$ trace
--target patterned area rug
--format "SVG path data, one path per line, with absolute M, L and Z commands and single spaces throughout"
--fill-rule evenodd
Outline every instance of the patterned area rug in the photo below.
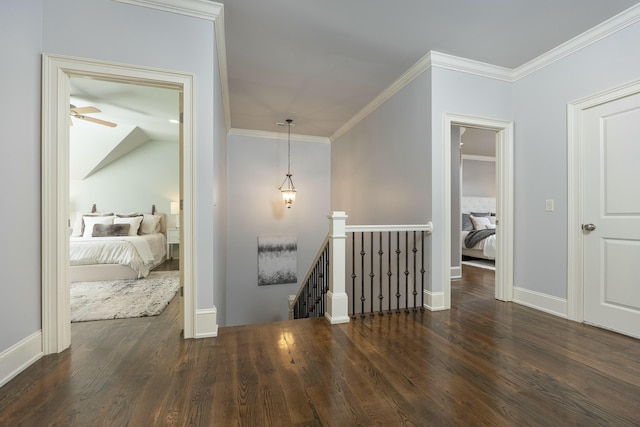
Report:
M 71 282 L 71 322 L 154 316 L 158 315 L 163 311 L 179 289 L 179 271 L 152 271 L 146 278 L 134 280 L 123 280 L 88 282 Z

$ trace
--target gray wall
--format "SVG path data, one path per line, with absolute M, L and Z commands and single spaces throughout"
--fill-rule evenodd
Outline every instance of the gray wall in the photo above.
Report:
M 224 241 L 225 220 L 214 215 L 226 210 L 223 190 L 216 201 L 217 211 L 213 209 L 214 181 L 225 174 L 217 169 L 225 160 L 219 132 L 214 135 L 214 124 L 221 124 L 220 109 L 214 111 L 214 105 L 219 105 L 220 91 L 214 91 L 215 65 L 214 51 L 215 39 L 213 25 L 210 21 L 103 0 L 27 0 L 18 2 L 3 2 L 0 15 L 0 37 L 12 43 L 0 43 L 0 52 L 4 60 L 0 73 L 4 95 L 0 101 L 0 121 L 4 126 L 2 142 L 6 154 L 1 161 L 0 178 L 5 184 L 2 196 L 11 203 L 12 209 L 4 209 L 0 214 L 5 224 L 12 224 L 5 232 L 5 244 L 12 254 L 1 258 L 0 303 L 0 323 L 13 326 L 0 329 L 0 352 L 41 329 L 40 159 L 41 52 L 60 54 L 189 72 L 196 75 L 196 164 L 195 180 L 197 206 L 196 225 L 198 232 L 195 264 L 197 269 L 197 308 L 210 308 L 214 304 L 224 304 L 224 300 L 214 301 L 214 295 L 220 295 L 224 271 L 223 254 L 214 250 L 214 228 Z M 222 153 L 221 159 L 214 165 L 213 154 L 219 148 Z M 215 264 L 220 270 L 217 275 L 212 272 Z
M 298 191 L 296 201 L 291 209 L 286 209 L 278 190 L 287 170 L 287 141 L 262 137 L 242 136 L 230 134 L 228 138 L 228 224 L 227 259 L 227 325 L 235 325 L 276 321 L 288 319 L 287 295 L 296 294 L 321 244 L 328 232 L 330 177 L 330 143 L 291 141 L 291 171 L 294 183 Z M 275 234 L 297 235 L 298 284 L 283 284 L 258 287 L 257 242 L 258 236 Z
M 75 180 L 70 182 L 70 213 L 72 226 L 77 211 L 84 212 L 89 212 L 91 207 L 95 202 L 99 211 L 120 212 L 150 212 L 154 203 L 158 211 L 166 214 L 168 227 L 174 227 L 176 217 L 170 214 L 170 202 L 179 198 L 179 146 L 177 142 L 165 141 L 150 141 L 86 178 L 82 180 Z
M 0 14 L 0 54 L 3 62 L 0 68 L 0 83 L 3 95 L 0 99 L 0 126 L 2 130 L 1 144 L 4 155 L 0 157 L 0 180 L 2 184 L 2 206 L 0 218 L 5 227 L 3 233 L 3 255 L 0 260 L 0 353 L 8 348 L 41 329 L 41 294 L 40 159 L 40 111 L 42 20 L 42 0 L 25 0 L 17 2 L 3 2 Z
M 640 55 L 636 54 L 640 45 L 640 23 L 636 23 L 548 66 L 514 83 L 515 148 L 515 216 L 515 262 L 514 281 L 516 286 L 561 298 L 567 298 L 567 140 L 566 115 L 567 103 L 626 83 L 640 79 Z M 545 212 L 545 199 L 555 199 L 555 212 Z
M 467 159 L 463 159 L 463 164 L 462 171 L 463 175 L 462 180 L 462 196 L 489 197 L 496 197 L 496 161 L 486 161 Z
M 384 103 L 347 133 L 331 144 L 331 210 L 346 211 L 348 224 L 423 224 L 431 219 L 431 182 L 430 165 L 432 161 L 430 145 L 431 121 L 431 70 L 427 70 Z
M 109 0 L 46 0 L 44 4 L 44 41 L 43 50 L 48 53 L 62 54 L 188 72 L 196 75 L 195 157 L 196 161 L 195 180 L 196 198 L 195 226 L 197 230 L 195 255 L 197 298 L 197 308 L 212 308 L 214 288 L 221 285 L 213 281 L 214 246 L 213 241 L 213 194 L 214 172 L 213 161 L 214 139 L 214 63 L 215 37 L 213 23 L 206 20 L 114 2 Z

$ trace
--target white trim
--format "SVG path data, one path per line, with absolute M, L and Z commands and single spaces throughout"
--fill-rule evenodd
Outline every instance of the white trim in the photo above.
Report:
M 195 325 L 195 263 L 193 257 L 195 253 L 195 197 L 195 132 L 194 128 L 195 102 L 194 75 L 186 73 L 148 68 L 138 66 L 48 54 L 43 55 L 42 162 L 42 330 L 43 352 L 47 354 L 60 352 L 70 346 L 70 298 L 68 290 L 68 264 L 69 248 L 67 220 L 68 216 L 69 184 L 68 170 L 69 134 L 68 118 L 69 80 L 71 76 L 88 76 L 99 79 L 107 79 L 183 89 L 184 126 L 183 163 L 183 223 L 182 227 L 184 258 L 182 262 L 184 293 L 184 338 L 193 338 Z
M 17 375 L 25 369 L 43 356 L 42 345 L 42 332 L 38 331 L 29 336 L 0 353 L 0 388 L 6 384 Z
M 287 140 L 289 134 L 284 133 L 265 131 L 231 128 L 228 133 L 229 135 L 262 138 L 272 139 Z M 297 134 L 291 134 L 291 139 L 300 142 L 331 143 L 328 137 L 316 136 Z
M 640 21 L 640 3 L 631 7 L 617 15 L 597 25 L 568 41 L 556 47 L 534 59 L 514 69 L 512 75 L 512 81 L 516 81 L 545 67 L 559 60 L 591 45 L 604 38 Z
M 461 279 L 462 277 L 462 267 L 460 266 L 452 266 L 451 269 L 450 276 L 451 280 L 457 279 Z
M 431 311 L 439 311 L 446 310 L 445 303 L 445 296 L 443 292 L 434 292 L 424 289 L 424 308 L 425 308 Z
M 431 61 L 431 66 L 480 76 L 508 82 L 512 81 L 513 70 L 508 68 L 494 65 L 473 60 L 446 54 L 434 51 L 430 51 Z
M 430 234 L 433 230 L 433 226 L 431 222 L 426 223 L 428 224 L 408 225 L 345 225 L 345 232 L 385 232 L 389 231 L 393 232 L 416 231 L 426 231 Z
M 564 318 L 567 318 L 567 300 L 562 298 L 557 297 L 518 287 L 514 287 L 514 297 L 513 302 L 532 308 L 557 316 Z
M 200 309 L 196 310 L 196 327 L 195 338 L 200 338 L 217 337 L 218 333 L 217 310 L 215 306 L 210 309 Z
M 445 113 L 443 119 L 443 136 L 444 142 L 443 151 L 442 190 L 441 201 L 443 220 L 442 236 L 451 236 L 451 125 L 495 130 L 497 132 L 496 141 L 496 187 L 497 192 L 496 203 L 496 212 L 501 221 L 498 226 L 501 233 L 497 233 L 496 279 L 495 294 L 496 299 L 510 302 L 513 298 L 513 229 L 514 219 L 513 196 L 514 180 L 513 157 L 513 122 L 500 120 Z M 442 256 L 442 287 L 444 296 L 443 307 L 448 310 L 451 306 L 451 238 L 441 238 L 442 244 L 440 249 Z
M 217 16 L 214 20 L 214 24 L 216 47 L 218 59 L 218 65 L 221 89 L 221 95 L 224 113 L 225 127 L 227 133 L 231 128 L 230 95 L 229 88 L 228 70 L 226 48 L 226 35 L 223 5 L 220 4 L 221 8 Z
M 462 154 L 462 160 L 485 161 L 483 162 L 496 162 L 496 157 L 488 156 L 474 155 L 466 154 Z
M 193 17 L 215 21 L 220 12 L 223 8 L 223 4 L 205 0 L 114 0 L 122 3 L 164 11 Z
M 582 186 L 584 172 L 583 153 L 582 117 L 584 110 L 628 96 L 640 93 L 640 81 L 635 81 L 567 104 L 567 145 L 568 173 L 567 177 L 568 205 L 567 291 L 568 303 L 567 315 L 569 319 L 579 322 L 584 322 L 584 288 L 583 261 L 584 253 L 583 242 L 584 236 L 581 230 L 581 225 L 583 221 L 583 210 L 584 190 Z

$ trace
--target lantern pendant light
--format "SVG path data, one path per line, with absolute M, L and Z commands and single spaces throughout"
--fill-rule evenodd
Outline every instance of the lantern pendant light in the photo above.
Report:
M 291 152 L 290 148 L 291 138 L 291 128 L 293 120 L 288 118 L 286 121 L 288 128 L 288 167 L 286 176 L 283 182 L 279 188 L 281 192 L 285 206 L 290 209 L 295 201 L 296 195 L 296 190 L 292 180 L 292 175 L 290 172 L 290 162 Z

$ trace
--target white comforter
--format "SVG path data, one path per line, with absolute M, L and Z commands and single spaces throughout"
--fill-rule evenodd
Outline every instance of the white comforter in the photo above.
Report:
M 479 242 L 474 247 L 468 249 L 475 249 L 482 250 L 484 256 L 489 259 L 495 259 L 496 255 L 496 235 L 494 234 Z M 465 239 L 469 231 L 462 231 L 461 237 L 462 245 L 465 248 Z
M 139 236 L 105 237 L 88 238 L 70 237 L 70 262 L 71 266 L 98 264 L 120 264 L 128 266 L 138 273 L 138 278 L 146 277 L 152 268 L 160 262 L 166 254 L 166 239 L 163 233 L 152 234 Z

